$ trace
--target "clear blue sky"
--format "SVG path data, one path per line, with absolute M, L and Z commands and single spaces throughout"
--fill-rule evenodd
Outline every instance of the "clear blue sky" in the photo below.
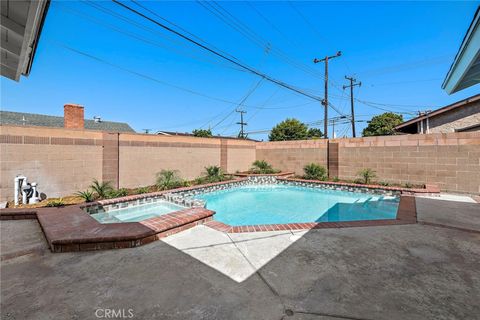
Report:
M 323 64 L 312 64 L 312 58 L 335 54 L 338 49 L 344 54 L 330 62 L 330 100 L 342 113 L 349 113 L 349 99 L 340 86 L 347 83 L 343 75 L 354 75 L 363 85 L 354 91 L 359 100 L 374 102 L 381 108 L 403 112 L 433 109 L 478 93 L 479 85 L 449 96 L 440 87 L 466 32 L 479 2 L 293 2 L 220 2 L 217 8 L 231 24 L 240 23 L 253 40 L 240 33 L 196 2 L 148 2 L 141 4 L 235 58 L 276 78 L 321 96 L 323 92 Z M 53 1 L 48 14 L 31 74 L 18 83 L 2 78 L 1 108 L 5 110 L 63 115 L 63 104 L 70 102 L 84 105 L 87 119 L 97 115 L 106 120 L 127 122 L 138 131 L 145 129 L 187 132 L 199 127 L 215 126 L 214 134 L 238 134 L 238 114 L 232 113 L 236 105 L 260 79 L 231 65 L 140 18 L 111 2 L 90 2 Z M 307 123 L 323 119 L 323 110 L 318 103 L 263 81 L 245 103 L 247 131 L 267 129 L 287 117 L 295 117 Z M 371 115 L 382 113 L 380 109 L 356 103 L 357 119 L 370 119 Z M 215 100 L 163 84 L 169 84 L 219 99 Z M 347 125 L 340 125 L 336 134 L 350 133 Z M 124 3 L 157 18 L 131 2 Z M 96 59 L 68 50 L 66 46 L 90 55 Z M 265 139 L 265 134 L 250 137 Z M 330 109 L 330 117 L 339 116 Z M 359 122 L 358 131 L 366 125 Z M 265 50 L 267 42 L 271 50 Z

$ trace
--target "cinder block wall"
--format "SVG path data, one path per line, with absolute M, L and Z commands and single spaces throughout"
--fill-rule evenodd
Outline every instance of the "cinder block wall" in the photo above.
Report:
M 1 166 L 0 189 L 0 201 L 13 200 L 14 177 L 19 174 L 27 175 L 30 182 L 35 181 L 39 183 L 39 190 L 49 197 L 58 197 L 72 194 L 89 186 L 94 178 L 100 180 L 112 182 L 115 187 L 126 187 L 130 188 L 154 184 L 156 173 L 164 169 L 178 170 L 183 179 L 193 179 L 203 174 L 205 166 L 216 165 L 229 172 L 246 171 L 255 159 L 255 143 L 251 141 L 239 141 L 227 139 L 186 137 L 180 136 L 163 136 L 139 134 L 98 132 L 89 130 L 14 126 L 2 126 L 0 133 L 0 157 Z
M 0 201 L 13 200 L 14 177 L 19 174 L 26 175 L 30 182 L 37 182 L 39 190 L 45 193 L 50 197 L 55 197 L 73 194 L 79 190 L 84 190 L 94 178 L 102 180 L 102 133 L 79 130 L 52 129 L 29 127 L 20 127 L 0 126 L 0 161 L 1 165 L 0 186 Z
M 335 146 L 335 153 L 331 152 L 329 159 L 331 169 L 338 169 L 337 174 L 340 179 L 354 180 L 358 178 L 357 174 L 361 169 L 370 168 L 376 171 L 377 176 L 376 180 L 394 183 L 435 184 L 445 191 L 480 194 L 480 132 L 465 132 L 463 133 L 452 133 L 421 135 L 410 135 L 341 139 L 333 139 L 329 140 L 331 150 L 334 144 L 338 144 L 338 152 Z M 306 163 L 315 162 L 327 167 L 327 142 L 323 140 L 310 141 L 268 142 L 257 143 L 257 159 L 265 160 L 282 170 L 303 174 L 303 167 Z
M 119 172 L 120 187 L 135 187 L 149 185 L 155 183 L 155 174 L 163 169 L 177 170 L 183 179 L 192 179 L 197 177 L 203 173 L 205 166 L 215 165 L 220 166 L 220 139 L 196 138 L 176 136 L 175 137 L 133 134 L 120 134 L 120 153 Z
M 15 126 L 1 126 L 0 131 L 0 201 L 12 200 L 14 176 L 22 174 L 39 183 L 39 190 L 51 197 L 65 196 L 87 188 L 93 179 L 112 181 L 117 187 L 136 187 L 154 184 L 156 173 L 163 169 L 177 169 L 183 178 L 192 179 L 202 174 L 205 166 L 218 165 L 230 173 L 247 170 L 256 159 L 269 161 L 275 168 L 302 174 L 304 165 L 312 162 L 327 166 L 343 179 L 356 179 L 358 171 L 364 168 L 373 168 L 377 173 L 379 181 L 421 184 L 429 183 L 439 185 L 442 190 L 480 194 L 480 132 L 475 132 L 344 139 L 274 142 L 257 142 L 225 139 L 116 133 L 105 133 L 88 130 Z
M 256 143 L 252 141 L 230 140 L 225 139 L 226 147 L 226 161 L 224 169 L 230 173 L 245 171 L 249 169 L 256 158 Z
M 480 132 L 461 133 L 432 134 L 424 135 L 410 135 L 348 139 L 337 139 L 339 146 L 339 177 L 345 179 L 355 179 L 359 170 L 370 167 L 376 171 L 378 181 L 420 184 L 435 184 L 445 191 L 480 194 Z
M 303 173 L 303 167 L 309 163 L 318 163 L 326 167 L 327 167 L 327 141 L 320 139 L 316 140 L 298 141 L 258 142 L 256 148 L 256 159 L 260 160 L 264 160 L 272 164 L 274 168 L 280 169 L 283 171 L 287 171 L 294 172 L 299 175 Z

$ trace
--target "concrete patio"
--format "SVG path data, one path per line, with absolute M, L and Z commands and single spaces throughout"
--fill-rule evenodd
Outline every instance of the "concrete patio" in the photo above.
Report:
M 476 319 L 480 313 L 478 298 L 480 294 L 480 255 L 479 204 L 454 203 L 430 199 L 418 199 L 418 220 L 438 224 L 440 214 L 442 226 L 420 224 L 302 231 L 287 231 L 226 234 L 205 226 L 199 226 L 142 247 L 118 250 L 53 254 L 49 251 L 37 221 L 1 221 L 1 249 L 2 253 L 1 294 L 2 319 L 96 319 L 96 309 L 133 309 L 134 319 L 405 319 Z M 462 215 L 459 222 L 456 211 Z

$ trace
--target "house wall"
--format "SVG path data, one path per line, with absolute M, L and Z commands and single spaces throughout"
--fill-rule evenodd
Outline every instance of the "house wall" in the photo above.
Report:
M 440 114 L 429 119 L 430 133 L 442 133 L 455 132 L 455 129 L 459 129 L 471 126 L 480 124 L 480 101 L 478 101 L 467 107 L 456 108 L 451 111 Z

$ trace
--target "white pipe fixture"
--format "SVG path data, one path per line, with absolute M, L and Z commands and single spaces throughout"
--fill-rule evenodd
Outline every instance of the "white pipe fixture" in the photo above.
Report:
M 21 204 L 31 204 L 38 203 L 40 200 L 39 193 L 37 189 L 38 185 L 36 182 L 28 183 L 27 177 L 22 175 L 17 175 L 14 180 L 14 203 L 17 207 L 20 203 L 20 195 L 21 197 Z
M 17 175 L 14 180 L 14 202 L 15 206 L 18 206 L 19 204 L 19 198 L 22 191 L 22 185 L 26 184 L 27 182 L 27 177 L 20 174 L 21 175 Z
M 31 187 L 32 185 L 32 194 L 30 199 L 29 200 L 29 204 L 34 204 L 39 202 L 40 201 L 39 196 L 37 189 L 38 185 L 36 182 L 32 182 Z

